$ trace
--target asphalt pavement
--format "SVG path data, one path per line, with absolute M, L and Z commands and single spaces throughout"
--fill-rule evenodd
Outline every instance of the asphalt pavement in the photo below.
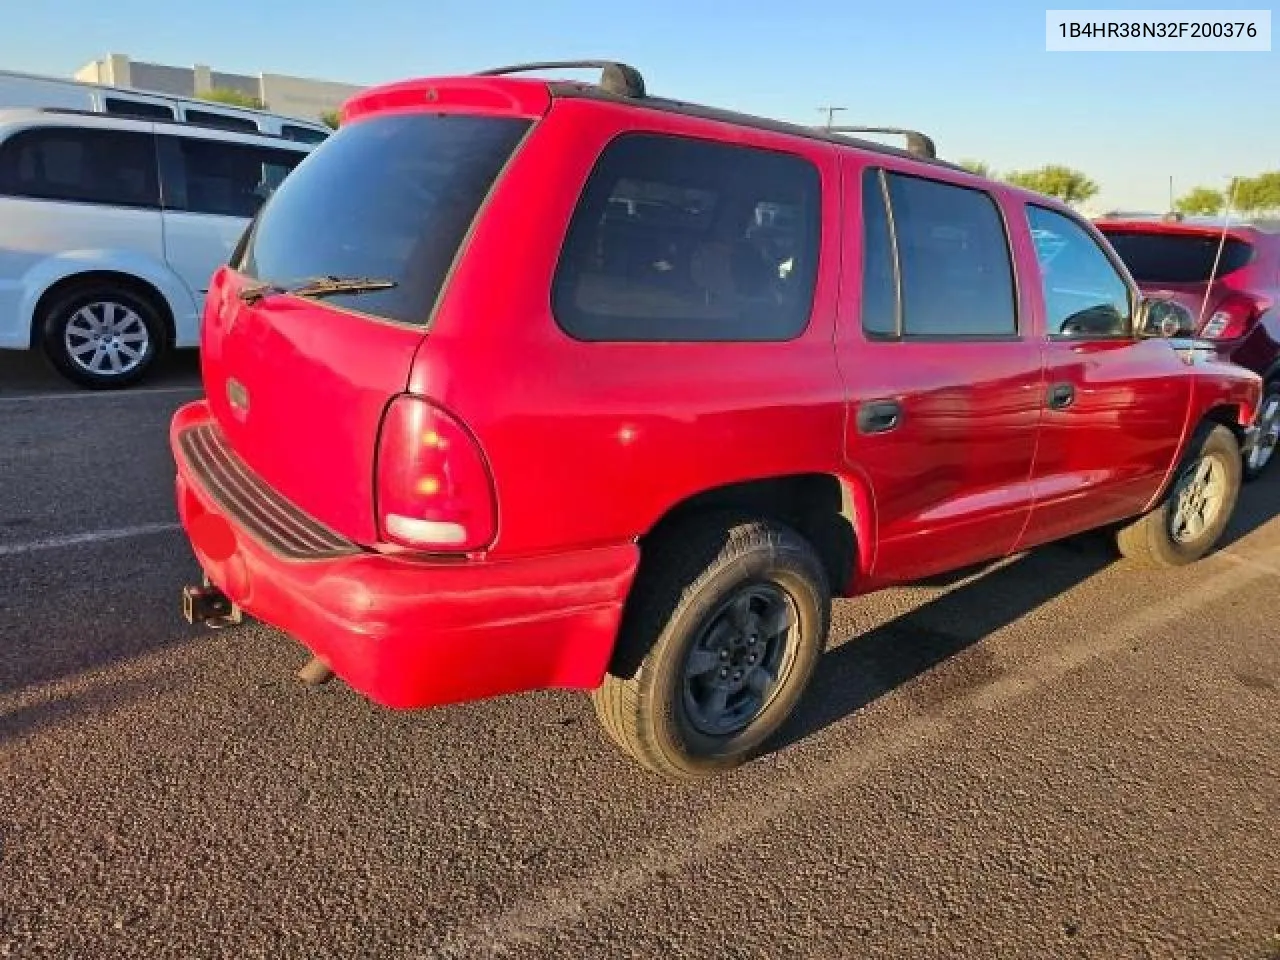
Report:
M 1150 574 L 1117 560 L 1097 536 L 1055 545 L 963 577 L 838 604 L 829 648 L 802 712 L 766 757 L 726 778 L 683 787 L 654 780 L 608 746 L 583 695 L 544 692 L 413 714 L 375 708 L 338 682 L 308 690 L 292 678 L 306 655 L 291 639 L 258 624 L 208 633 L 187 627 L 179 617 L 179 587 L 199 574 L 175 523 L 166 427 L 174 408 L 199 394 L 194 359 L 183 356 L 152 384 L 121 395 L 77 392 L 25 358 L 0 360 L 0 958 L 465 958 L 624 957 L 771 958 L 1280 958 L 1280 473 L 1247 489 L 1223 550 L 1191 569 Z

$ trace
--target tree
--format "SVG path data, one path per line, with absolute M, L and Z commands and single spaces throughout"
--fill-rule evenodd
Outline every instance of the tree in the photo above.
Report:
M 260 99 L 237 90 L 228 88 L 213 88 L 198 94 L 198 98 L 211 102 L 254 109 L 264 109 L 264 105 Z
M 1232 182 L 1231 206 L 1233 210 L 1249 215 L 1263 214 L 1280 210 L 1280 170 L 1261 174 L 1252 178 L 1235 178 Z
M 985 178 L 993 178 L 995 174 L 987 163 L 982 160 L 959 160 L 959 165 L 972 173 Z
M 1211 188 L 1203 187 L 1197 187 L 1175 201 L 1175 208 L 1181 213 L 1194 216 L 1199 215 L 1205 216 L 1219 214 L 1224 207 L 1225 199 L 1222 192 Z
M 340 124 L 340 116 L 338 111 L 334 110 L 330 110 L 322 113 L 320 116 L 321 121 L 332 129 L 337 129 Z
M 1053 197 L 1069 204 L 1077 204 L 1087 201 L 1097 194 L 1099 187 L 1082 172 L 1065 166 L 1050 164 L 1035 170 L 1011 172 L 1004 177 L 1009 183 Z

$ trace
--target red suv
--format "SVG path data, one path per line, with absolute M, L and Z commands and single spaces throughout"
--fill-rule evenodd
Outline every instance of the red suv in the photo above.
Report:
M 1280 433 L 1280 223 L 1263 221 L 1249 222 L 1239 220 L 1108 218 L 1096 222 L 1143 291 L 1169 294 L 1187 307 L 1196 320 L 1195 334 L 1212 345 L 1218 355 L 1261 374 L 1265 383 L 1258 440 L 1245 461 L 1245 481 L 1256 479 L 1270 464 Z
M 495 75 L 416 80 L 365 91 L 346 104 L 341 128 L 287 177 L 210 285 L 201 357 L 207 399 L 182 408 L 172 423 L 179 512 L 208 582 L 185 593 L 189 619 L 222 623 L 243 611 L 290 633 L 313 651 L 317 665 L 382 705 L 409 709 L 543 688 L 589 689 L 606 732 L 643 765 L 674 778 L 729 768 L 754 754 L 795 707 L 822 651 L 832 601 L 980 562 L 1113 523 L 1124 554 L 1156 565 L 1186 564 L 1212 549 L 1237 502 L 1241 446 L 1251 443 L 1261 380 L 1176 338 L 1187 313 L 1169 301 L 1143 299 L 1101 235 L 1068 208 L 937 160 L 926 137 L 909 150 L 649 96 L 633 68 L 606 64 L 599 84 Z

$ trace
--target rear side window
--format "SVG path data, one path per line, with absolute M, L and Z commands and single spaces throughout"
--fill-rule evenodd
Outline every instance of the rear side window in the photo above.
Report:
M 281 285 L 323 276 L 385 280 L 396 283 L 392 289 L 326 296 L 326 304 L 400 322 L 425 325 L 458 249 L 489 190 L 531 123 L 519 118 L 416 114 L 377 116 L 342 126 L 286 178 L 262 209 L 234 266 L 246 276 Z
M 165 164 L 166 184 L 165 205 L 167 209 L 245 218 L 251 218 L 306 155 L 302 152 L 184 137 L 160 136 L 159 141 Z
M 83 130 L 67 126 L 23 131 L 6 140 L 0 150 L 0 194 L 19 197 L 135 207 L 159 207 L 159 195 L 157 165 L 154 141 L 150 134 L 104 130 Z
M 1003 219 L 993 198 L 984 192 L 915 176 L 886 172 L 884 176 L 889 200 L 890 224 L 895 245 L 900 289 L 901 334 L 906 337 L 1012 337 L 1018 335 L 1017 302 L 1009 245 Z M 884 320 L 872 320 L 882 326 Z
M 798 337 L 807 324 L 812 306 L 820 246 L 820 177 L 815 166 L 796 155 L 656 134 L 626 134 L 612 141 L 599 158 L 572 218 L 554 282 L 553 307 L 558 323 L 572 336 L 586 340 L 635 341 L 777 341 Z
M 1219 249 L 1221 235 L 1178 234 L 1137 231 L 1106 230 L 1105 235 L 1115 251 L 1124 262 L 1134 280 L 1146 284 L 1175 283 L 1204 283 L 1209 281 Z M 1216 275 L 1220 277 L 1245 267 L 1252 260 L 1253 248 L 1248 242 L 1228 237 L 1223 245 Z

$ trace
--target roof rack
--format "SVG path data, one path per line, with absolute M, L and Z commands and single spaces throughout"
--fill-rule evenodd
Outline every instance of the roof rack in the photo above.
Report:
M 824 132 L 837 134 L 856 133 L 870 133 L 904 135 L 906 142 L 906 149 L 911 154 L 929 159 L 937 159 L 936 145 L 930 137 L 918 131 L 903 128 L 885 127 L 851 126 L 821 126 L 814 128 Z
M 646 94 L 645 80 L 639 70 L 625 63 L 606 60 L 577 60 L 536 62 L 499 67 L 477 72 L 474 76 L 495 76 L 563 69 L 598 69 L 602 70 L 599 86 L 605 91 L 614 95 L 629 98 L 644 98 Z
M 119 120 L 163 124 L 229 133 L 235 133 L 291 143 L 302 143 L 283 135 L 257 129 L 250 131 L 221 126 L 216 124 L 175 118 L 146 117 L 121 113 L 110 113 L 78 108 L 44 106 L 40 107 L 0 107 L 0 110 L 19 111 L 29 111 L 33 113 L 90 117 L 111 120 Z M 289 122 L 285 117 L 284 122 Z

